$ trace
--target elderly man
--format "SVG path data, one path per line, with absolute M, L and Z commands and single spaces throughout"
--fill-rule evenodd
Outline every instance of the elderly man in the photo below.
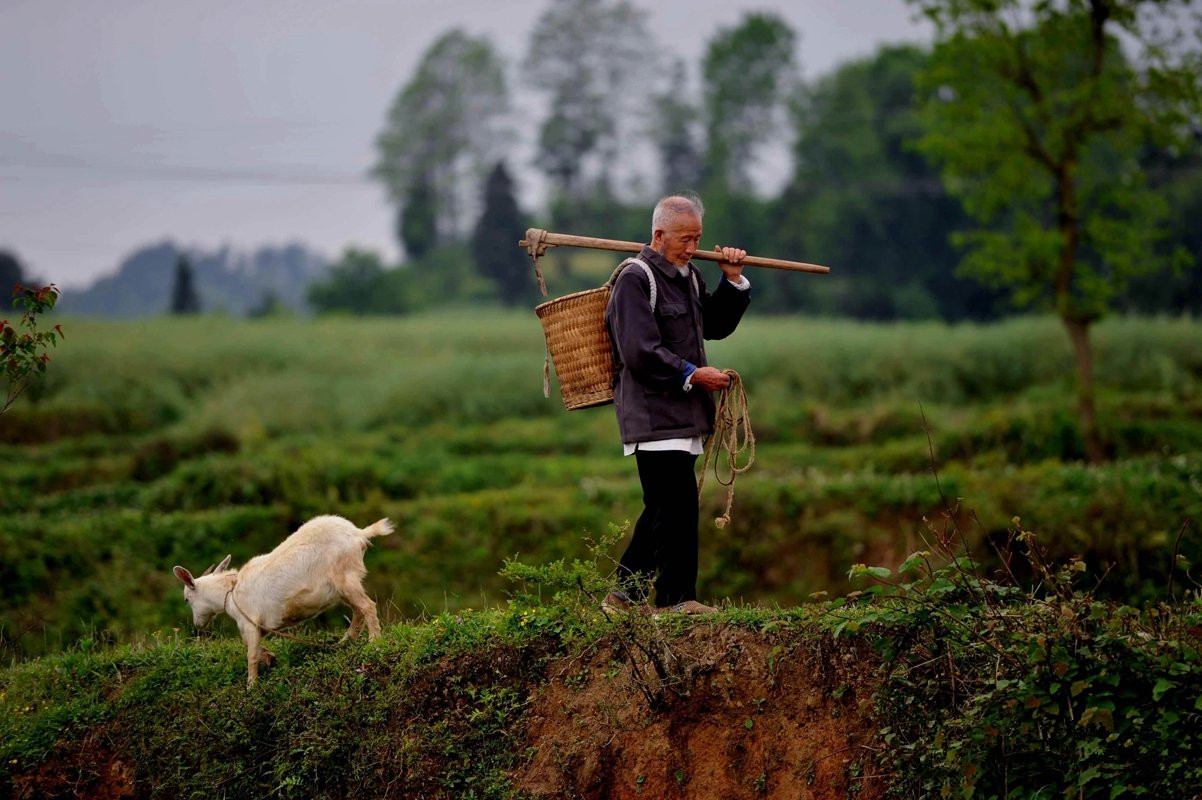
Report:
M 616 278 L 604 318 L 613 343 L 615 408 L 625 455 L 635 455 L 645 506 L 618 567 L 623 590 L 612 592 L 604 601 L 608 607 L 631 608 L 646 601 L 648 585 L 654 580 L 656 606 L 688 614 L 712 613 L 715 609 L 697 602 L 699 500 L 694 467 L 705 437 L 713 432 L 715 405 L 710 392 L 727 387 L 730 378 L 718 368 L 707 365 L 703 339 L 722 339 L 734 331 L 750 301 L 750 284 L 743 274 L 744 249 L 720 247 L 722 278 L 712 293 L 708 291 L 698 269 L 689 262 L 699 245 L 704 210 L 699 197 L 669 195 L 658 202 L 652 215 L 652 239 Z

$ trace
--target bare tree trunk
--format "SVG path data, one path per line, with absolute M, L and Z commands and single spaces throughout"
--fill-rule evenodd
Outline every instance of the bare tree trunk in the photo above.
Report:
M 1089 340 L 1088 321 L 1070 318 L 1062 318 L 1073 345 L 1078 372 L 1079 396 L 1079 417 L 1083 441 L 1088 461 L 1094 465 L 1105 461 L 1105 451 L 1097 429 L 1092 352 Z
M 1054 288 L 1057 309 L 1072 343 L 1078 371 L 1079 417 L 1083 442 L 1089 464 L 1099 464 L 1105 460 L 1105 453 L 1097 428 L 1092 352 L 1089 340 L 1088 329 L 1093 319 L 1073 311 L 1072 284 L 1076 255 L 1079 242 L 1078 213 L 1073 177 L 1076 165 L 1074 157 L 1070 154 L 1059 166 L 1056 172 L 1058 191 L 1058 225 L 1063 238 Z

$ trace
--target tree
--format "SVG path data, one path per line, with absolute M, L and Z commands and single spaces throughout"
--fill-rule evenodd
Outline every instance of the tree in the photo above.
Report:
M 398 237 L 409 257 L 415 259 L 421 259 L 438 244 L 437 201 L 428 178 L 423 173 L 407 188 L 405 201 L 398 209 L 397 214 L 398 218 L 397 223 Z
M 1179 247 L 1196 258 L 1202 258 L 1202 231 L 1197 222 L 1202 216 L 1202 125 L 1195 132 L 1195 147 L 1183 154 L 1154 153 L 1145 163 L 1152 186 L 1166 201 L 1170 210 L 1166 246 L 1170 248 Z M 1202 314 L 1202 269 L 1171 263 L 1167 268 L 1137 278 L 1119 304 L 1120 310 L 1147 313 L 1166 312 L 1174 314 Z
M 513 306 L 528 301 L 532 295 L 533 282 L 531 276 L 532 268 L 527 255 L 515 244 L 523 237 L 526 226 L 514 195 L 513 182 L 503 162 L 498 162 L 490 174 L 485 187 L 483 202 L 484 209 L 476 227 L 472 241 L 472 253 L 479 272 L 497 283 L 499 295 L 504 303 Z
M 928 64 L 929 54 L 916 46 L 884 46 L 870 57 L 846 62 L 801 92 L 790 105 L 795 127 L 794 172 L 777 204 L 778 249 L 831 266 L 835 271 L 816 286 L 774 275 L 775 290 L 767 300 L 787 308 L 801 307 L 871 319 L 988 317 L 995 300 L 978 282 L 952 276 L 960 257 L 948 241 L 947 232 L 966 223 L 959 203 L 942 187 L 937 170 L 910 146 L 920 136 L 914 78 Z
M 966 249 L 963 271 L 1006 291 L 1018 307 L 1054 309 L 1069 334 L 1077 366 L 1081 433 L 1087 458 L 1094 463 L 1106 457 L 1097 424 L 1090 326 L 1108 310 L 1133 277 L 1158 267 L 1157 246 L 1166 212 L 1164 201 L 1150 190 L 1138 157 L 1145 146 L 1183 147 L 1190 122 L 1199 119 L 1199 52 L 1162 37 L 1161 30 L 1178 31 L 1172 0 L 1043 0 L 1032 4 L 1014 0 L 912 0 L 936 25 L 937 41 L 931 66 L 920 77 L 919 88 L 924 94 L 922 151 L 941 166 L 945 184 L 980 227 L 957 234 L 955 241 Z M 1119 44 L 1123 39 L 1139 49 L 1138 62 L 1129 62 Z
M 381 259 L 376 253 L 349 248 L 337 263 L 332 266 L 327 279 L 309 286 L 308 301 L 318 311 L 342 311 L 358 314 L 377 313 L 386 309 L 381 308 L 382 299 L 378 290 L 379 284 L 385 272 Z
M 177 257 L 174 280 L 171 295 L 170 313 L 177 315 L 198 314 L 201 309 L 201 302 L 194 284 L 193 270 L 187 255 L 182 254 Z
M 703 91 L 704 119 L 707 141 L 705 167 L 708 180 L 738 192 L 749 182 L 748 169 L 758 147 L 770 139 L 779 129 L 779 121 L 786 100 L 794 91 L 797 78 L 795 33 L 778 15 L 765 13 L 749 13 L 737 27 L 722 30 L 709 41 L 703 61 Z
M 479 182 L 509 137 L 503 120 L 508 111 L 508 92 L 503 65 L 487 38 L 472 38 L 457 28 L 444 34 L 425 52 L 415 72 L 393 101 L 385 128 L 376 140 L 379 158 L 372 173 L 382 181 L 402 214 L 415 211 L 429 229 L 420 232 L 404 223 L 397 227 L 406 248 L 417 241 L 442 243 L 456 241 L 466 233 Z
M 0 292 L 6 293 L 25 280 L 22 264 L 16 255 L 6 250 L 0 250 Z
M 668 88 L 654 98 L 652 112 L 651 135 L 658 151 L 661 170 L 661 193 L 665 195 L 689 190 L 696 191 L 700 184 L 701 172 L 701 156 L 697 146 L 694 128 L 699 116 L 698 110 L 687 98 L 687 76 L 684 63 L 678 60 L 674 63 Z
M 626 0 L 555 0 L 535 24 L 523 66 L 526 82 L 549 95 L 550 107 L 538 136 L 538 167 L 551 179 L 558 194 L 573 201 L 598 189 L 608 192 L 626 128 L 625 118 L 635 108 L 634 98 L 646 95 L 645 87 L 638 86 L 639 79 L 656 71 L 655 48 L 648 45 L 651 38 L 645 24 L 645 14 Z

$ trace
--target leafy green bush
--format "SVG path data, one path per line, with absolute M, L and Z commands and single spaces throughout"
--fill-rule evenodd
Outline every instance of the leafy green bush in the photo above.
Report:
M 1015 528 L 1013 542 L 1025 552 L 1008 566 L 1024 559 L 1031 569 L 1028 587 L 981 577 L 980 565 L 964 554 L 962 534 L 951 517 L 929 528 L 934 549 L 912 553 L 896 570 L 855 564 L 850 575 L 870 582 L 864 590 L 834 604 L 832 632 L 865 635 L 882 655 L 880 688 L 876 697 L 880 738 L 892 756 L 895 779 L 890 792 L 899 797 L 943 796 L 1029 798 L 1194 797 L 1202 777 L 1202 587 L 1183 558 L 1175 568 L 1189 587 L 1169 603 L 1141 610 L 1095 599 L 1083 560 L 1052 563 L 1031 532 Z

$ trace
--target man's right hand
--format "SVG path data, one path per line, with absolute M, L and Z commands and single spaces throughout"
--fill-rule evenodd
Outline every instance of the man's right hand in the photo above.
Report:
M 690 383 L 694 386 L 702 388 L 708 391 L 715 391 L 726 388 L 730 385 L 730 377 L 719 369 L 711 366 L 704 366 L 696 369 L 692 374 Z

